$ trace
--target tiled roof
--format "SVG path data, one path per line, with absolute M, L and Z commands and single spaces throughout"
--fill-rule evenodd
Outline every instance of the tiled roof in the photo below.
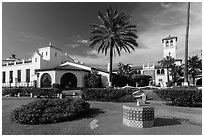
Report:
M 45 71 L 58 70 L 63 70 L 76 71 L 85 71 L 89 72 L 89 71 L 84 69 L 80 69 L 80 68 L 68 65 L 64 66 L 60 66 L 53 68 L 39 69 L 35 70 L 38 71 Z
M 167 37 L 162 39 L 162 44 L 164 40 L 174 39 L 175 38 L 177 42 L 177 37 L 175 36 L 170 36 L 170 35 Z

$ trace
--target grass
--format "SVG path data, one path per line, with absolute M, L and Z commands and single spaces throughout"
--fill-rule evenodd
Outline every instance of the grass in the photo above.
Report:
M 75 135 L 89 135 L 106 134 L 104 135 L 113 134 L 164 134 L 201 134 L 202 129 L 201 125 L 202 113 L 202 108 L 188 108 L 168 106 L 162 105 L 154 102 L 150 99 L 150 104 L 155 107 L 155 127 L 146 129 L 137 129 L 128 127 L 122 124 L 122 107 L 123 103 L 100 102 L 92 101 L 90 102 L 91 106 L 91 112 L 85 116 L 72 121 L 69 121 L 60 123 L 37 125 L 26 125 L 15 123 L 10 120 L 10 114 L 15 108 L 28 103 L 32 101 L 36 100 L 36 98 L 2 98 L 2 135 L 10 135 L 8 134 L 16 135 Z M 90 127 L 90 123 L 97 118 L 99 127 L 92 129 Z M 187 123 L 186 122 L 194 123 L 194 125 Z M 133 104 L 131 103 L 125 103 L 128 104 Z

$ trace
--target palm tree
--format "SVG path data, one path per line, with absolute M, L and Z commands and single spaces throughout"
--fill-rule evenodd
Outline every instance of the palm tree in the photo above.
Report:
M 126 15 L 122 12 L 117 10 L 114 10 L 110 7 L 104 15 L 100 12 L 98 12 L 98 18 L 100 21 L 100 25 L 94 24 L 89 25 L 93 27 L 93 29 L 91 32 L 91 36 L 90 40 L 91 42 L 90 47 L 92 48 L 97 45 L 99 45 L 98 52 L 98 53 L 101 52 L 107 54 L 108 49 L 109 49 L 110 55 L 110 62 L 109 81 L 109 86 L 112 86 L 112 70 L 113 52 L 115 56 L 116 54 L 116 50 L 119 56 L 122 49 L 125 51 L 130 53 L 130 49 L 134 50 L 134 48 L 138 46 L 136 39 L 138 38 L 136 34 L 135 35 L 136 29 L 135 31 L 136 26 L 135 25 L 131 25 L 129 21 L 131 18 L 130 16 Z
M 171 64 L 170 74 L 172 77 L 172 82 L 175 83 L 178 81 L 181 76 L 183 76 L 183 72 L 184 74 L 183 70 L 184 70 L 182 65 L 180 66 L 179 66 L 175 64 L 173 64 L 172 66 Z
M 201 69 L 202 64 L 202 60 L 200 59 L 199 59 L 198 55 L 190 57 L 189 56 L 188 62 L 188 66 L 189 70 L 188 71 L 191 76 L 193 80 L 193 84 L 195 84 L 195 75 L 201 72 L 202 68 Z
M 170 81 L 169 76 L 169 69 L 173 66 L 175 62 L 174 58 L 173 58 L 170 56 L 165 56 L 167 57 L 162 60 L 158 62 L 158 63 L 162 65 L 163 68 L 167 68 L 167 83 Z

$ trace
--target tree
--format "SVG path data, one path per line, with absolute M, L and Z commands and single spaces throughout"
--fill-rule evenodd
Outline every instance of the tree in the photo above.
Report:
M 131 78 L 132 72 L 133 71 L 131 66 L 128 64 L 119 63 L 118 65 L 118 69 L 117 74 L 120 75 L 124 76 L 128 78 Z
M 162 65 L 163 68 L 167 68 L 167 82 L 168 84 L 170 80 L 169 79 L 169 69 L 173 66 L 175 62 L 174 58 L 173 58 L 170 56 L 165 56 L 167 57 L 162 60 L 158 62 L 158 63 Z
M 133 72 L 132 67 L 128 64 L 119 63 L 118 66 L 117 76 L 115 76 L 113 80 L 113 81 L 115 85 L 117 82 L 117 86 L 123 87 L 124 86 L 128 84 L 128 85 L 132 85 L 134 84 L 131 75 L 132 77 Z
M 151 79 L 151 76 L 138 74 L 134 74 L 132 75 L 132 79 L 136 84 L 137 82 L 139 87 L 148 86 Z
M 135 35 L 136 29 L 135 31 L 136 26 L 135 25 L 131 25 L 129 21 L 131 18 L 131 16 L 125 15 L 124 12 L 118 11 L 119 10 L 114 10 L 110 7 L 104 15 L 100 12 L 98 12 L 98 20 L 99 18 L 101 24 L 100 25 L 94 24 L 89 25 L 93 27 L 93 29 L 91 32 L 91 36 L 90 40 L 91 42 L 90 47 L 93 48 L 97 45 L 99 44 L 98 53 L 101 52 L 107 54 L 109 48 L 110 57 L 110 61 L 109 80 L 109 86 L 112 86 L 112 72 L 113 52 L 115 56 L 116 54 L 116 50 L 118 54 L 120 57 L 120 53 L 122 49 L 123 50 L 130 53 L 130 49 L 135 50 L 134 48 L 138 46 L 136 39 L 138 38 L 136 34 Z
M 195 84 L 195 75 L 201 72 L 202 68 L 202 61 L 203 60 L 199 59 L 198 55 L 190 57 L 189 56 L 188 63 L 188 67 L 189 71 L 188 69 L 188 74 L 191 76 L 193 80 L 193 84 Z
M 102 76 L 98 74 L 98 71 L 92 69 L 91 73 L 89 74 L 91 75 L 85 76 L 85 87 L 92 88 L 98 88 L 102 87 L 101 77 Z

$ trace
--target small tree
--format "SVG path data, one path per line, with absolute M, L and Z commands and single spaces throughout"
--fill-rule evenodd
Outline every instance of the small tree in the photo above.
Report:
M 179 79 L 182 75 L 183 77 L 184 71 L 183 66 L 179 66 L 175 64 L 173 64 L 172 66 L 171 64 L 170 74 L 172 77 L 172 83 L 176 83 Z
M 136 84 L 137 82 L 139 87 L 140 87 L 149 85 L 150 79 L 151 81 L 151 76 L 144 75 L 138 74 L 134 74 L 132 75 L 132 79 Z
M 170 56 L 165 56 L 167 57 L 157 63 L 161 64 L 163 67 L 163 68 L 167 68 L 167 81 L 169 87 L 170 78 L 169 80 L 169 69 L 173 66 L 175 62 L 174 58 L 173 58 Z
M 85 87 L 90 88 L 98 88 L 102 87 L 101 77 L 102 76 L 98 74 L 98 71 L 94 70 L 92 70 L 90 74 L 91 75 L 85 76 Z
M 202 69 L 202 61 L 203 60 L 199 59 L 198 55 L 190 57 L 189 56 L 188 62 L 188 66 L 189 70 L 188 71 L 189 75 L 191 76 L 193 80 L 193 84 L 195 84 L 195 75 L 199 73 L 201 73 Z

